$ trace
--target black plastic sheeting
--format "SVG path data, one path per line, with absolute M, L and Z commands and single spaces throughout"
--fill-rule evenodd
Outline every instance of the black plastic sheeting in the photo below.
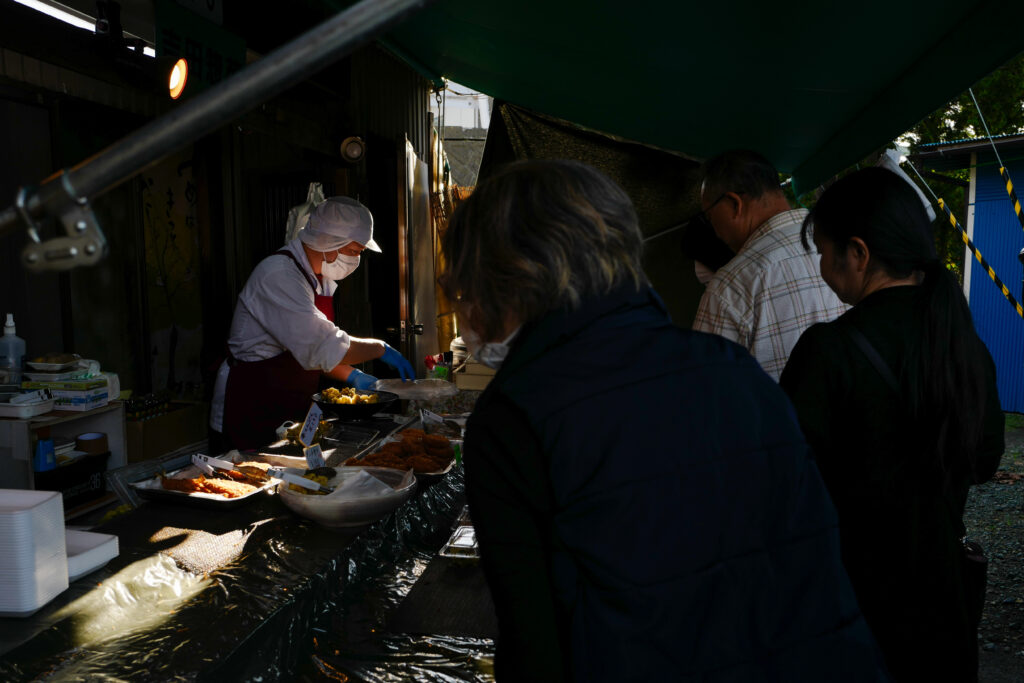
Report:
M 71 588 L 28 620 L 0 619 L 0 642 L 17 642 L 26 630 L 35 634 L 0 657 L 0 680 L 262 681 L 291 680 L 375 681 L 492 681 L 493 640 L 393 634 L 383 628 L 388 614 L 399 604 L 438 549 L 443 546 L 464 504 L 462 470 L 458 467 L 440 481 L 419 490 L 405 505 L 375 524 L 356 531 L 326 529 L 292 514 L 272 495 L 248 507 L 220 514 L 151 503 L 95 531 L 118 534 L 122 554 L 102 569 L 73 583 Z M 166 539 L 154 544 L 153 535 L 166 526 L 223 535 L 245 528 L 244 549 L 236 561 L 203 577 L 183 571 L 169 558 Z

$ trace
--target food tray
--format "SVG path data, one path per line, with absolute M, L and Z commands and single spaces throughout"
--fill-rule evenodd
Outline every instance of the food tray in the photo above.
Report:
M 102 567 L 119 554 L 118 541 L 117 536 L 72 529 L 65 529 L 69 581 L 73 581 Z
M 63 372 L 34 372 L 24 371 L 23 375 L 28 381 L 49 382 L 55 382 L 69 380 L 84 374 L 86 371 L 81 368 L 75 368 L 71 370 Z
M 447 542 L 438 554 L 442 556 L 451 559 L 466 560 L 476 560 L 479 558 L 477 541 L 474 527 L 469 525 L 457 526 Z
M 52 363 L 28 361 L 26 365 L 31 368 L 38 371 L 53 372 L 63 372 L 77 367 L 81 359 L 77 358 L 74 360 L 62 363 Z
M 430 472 L 414 473 L 418 481 L 429 482 L 433 482 L 439 480 L 451 471 L 455 464 L 455 457 L 449 463 L 447 467 L 440 471 Z
M 417 480 L 425 482 L 433 482 L 439 480 L 450 472 L 453 468 L 456 462 L 457 458 L 453 457 L 448 466 L 441 470 L 430 472 L 414 472 Z M 380 447 L 387 443 L 402 441 L 401 430 L 388 437 L 382 440 L 372 449 L 358 456 L 356 462 L 360 462 L 370 455 L 380 450 Z M 452 445 L 453 450 L 461 448 L 462 440 L 456 439 L 448 439 Z M 349 465 L 352 466 L 377 467 L 380 466 L 367 464 L 368 465 Z M 385 468 L 382 469 L 394 469 L 394 471 L 403 471 L 396 468 Z
M 55 399 L 50 399 L 41 402 L 25 404 L 20 404 L 0 403 L 0 417 L 5 417 L 23 419 L 40 415 L 50 412 L 54 409 Z
M 254 491 L 236 498 L 227 498 L 218 494 L 198 493 L 188 493 L 164 489 L 161 484 L 159 475 L 129 484 L 142 498 L 184 504 L 192 506 L 219 509 L 230 509 L 250 503 L 255 497 L 273 489 L 280 481 L 272 478 Z M 167 473 L 168 478 L 193 478 L 202 473 L 195 465 L 190 465 Z M 218 458 L 236 462 L 252 460 L 266 462 L 261 456 L 233 456 L 222 455 Z

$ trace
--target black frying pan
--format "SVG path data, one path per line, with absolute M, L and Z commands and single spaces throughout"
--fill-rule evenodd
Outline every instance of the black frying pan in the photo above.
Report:
M 387 409 L 400 398 L 394 393 L 383 391 L 360 390 L 356 388 L 355 393 L 361 395 L 378 394 L 378 402 L 374 403 L 342 404 L 336 404 L 322 398 L 320 393 L 313 394 L 312 399 L 321 409 L 325 415 L 334 415 L 341 421 L 350 421 L 368 418 L 379 412 Z

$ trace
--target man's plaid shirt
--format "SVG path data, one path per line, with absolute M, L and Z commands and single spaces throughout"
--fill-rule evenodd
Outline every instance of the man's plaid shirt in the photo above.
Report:
M 708 283 L 694 320 L 693 329 L 720 335 L 747 348 L 766 372 L 777 381 L 796 342 L 805 329 L 817 322 L 833 320 L 847 310 L 847 306 L 841 302 L 820 276 L 816 252 L 804 250 L 800 238 L 801 224 L 808 211 L 801 209 L 780 213 L 768 220 L 755 231 L 733 259 L 720 269 Z

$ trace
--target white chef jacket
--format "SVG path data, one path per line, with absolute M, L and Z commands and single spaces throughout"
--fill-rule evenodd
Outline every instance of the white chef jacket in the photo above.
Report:
M 256 266 L 242 290 L 235 308 L 227 346 L 236 360 L 248 362 L 269 359 L 289 350 L 300 365 L 307 370 L 330 371 L 342 361 L 350 346 L 350 336 L 331 322 L 316 308 L 311 279 L 318 282 L 318 294 L 332 296 L 338 284 L 328 279 L 325 288 L 314 275 L 300 240 L 295 238 L 285 246 L 307 273 L 302 274 L 290 258 L 277 254 L 265 258 Z M 210 427 L 219 432 L 223 431 L 224 400 L 230 368 L 225 360 L 218 370 L 211 404 Z

